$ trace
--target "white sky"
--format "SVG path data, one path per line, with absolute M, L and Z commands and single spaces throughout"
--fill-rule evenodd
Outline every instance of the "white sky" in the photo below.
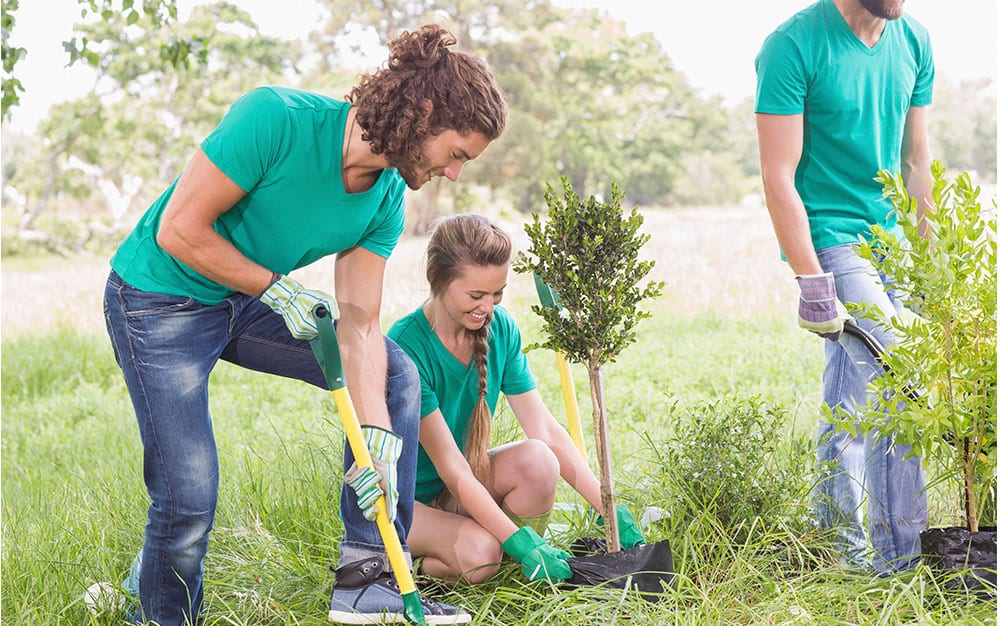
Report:
M 731 103 L 753 95 L 755 84 L 753 60 L 763 39 L 779 24 L 796 11 L 814 0 L 722 0 L 687 3 L 668 2 L 651 12 L 649 0 L 555 0 L 558 4 L 596 7 L 627 23 L 630 34 L 651 31 L 659 38 L 675 66 L 702 94 L 719 94 Z M 77 0 L 31 0 L 20 3 L 10 43 L 27 48 L 27 56 L 18 63 L 15 73 L 26 88 L 9 126 L 30 131 L 53 104 L 78 97 L 93 87 L 93 75 L 84 67 L 64 68 L 68 58 L 60 43 L 71 38 L 73 24 L 79 14 Z M 906 11 L 922 22 L 932 35 L 938 75 L 953 80 L 981 77 L 996 79 L 997 51 L 997 0 L 907 0 Z M 231 0 L 250 12 L 264 34 L 295 40 L 317 24 L 315 0 Z M 179 0 L 183 8 L 195 0 Z

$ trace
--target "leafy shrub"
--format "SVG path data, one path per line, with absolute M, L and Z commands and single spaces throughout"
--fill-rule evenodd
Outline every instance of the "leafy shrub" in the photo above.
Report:
M 667 420 L 670 426 L 664 442 L 652 446 L 662 468 L 660 489 L 676 498 L 666 504 L 676 525 L 711 514 L 735 541 L 745 540 L 750 527 L 759 522 L 769 525 L 780 524 L 805 530 L 810 523 L 808 508 L 809 476 L 813 447 L 809 439 L 794 436 L 789 432 L 786 408 L 766 403 L 756 396 L 746 399 L 730 397 L 705 402 L 689 407 L 674 403 L 668 406 Z

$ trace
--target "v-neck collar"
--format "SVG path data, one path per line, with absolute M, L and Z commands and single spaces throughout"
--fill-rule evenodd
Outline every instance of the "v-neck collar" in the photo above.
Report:
M 420 318 L 426 331 L 432 338 L 432 340 L 441 351 L 447 355 L 450 360 L 446 361 L 449 368 L 459 373 L 465 373 L 473 368 L 473 359 L 470 359 L 469 363 L 464 363 L 449 350 L 434 330 L 422 306 L 419 308 Z
M 884 45 L 890 30 L 892 20 L 886 20 L 883 30 L 877 42 L 873 46 L 869 47 L 851 28 L 837 7 L 833 0 L 825 0 L 826 9 L 832 20 L 838 23 L 841 30 L 844 35 L 849 37 L 857 48 L 870 56 L 874 56 Z

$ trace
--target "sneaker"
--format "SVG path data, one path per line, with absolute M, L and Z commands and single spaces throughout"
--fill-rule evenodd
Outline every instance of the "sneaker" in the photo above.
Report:
M 90 614 L 96 617 L 108 612 L 134 612 L 135 607 L 138 603 L 138 579 L 142 556 L 142 551 L 140 550 L 131 567 L 129 574 L 119 586 L 109 582 L 97 582 L 91 585 L 84 593 L 83 600 Z
M 376 557 L 346 564 L 335 570 L 336 579 L 331 598 L 329 616 L 330 621 L 342 624 L 386 624 L 407 622 L 401 593 L 394 577 L 386 569 L 382 559 Z M 420 600 L 427 624 L 468 624 L 471 620 L 471 614 L 461 609 L 420 596 Z
M 121 588 L 109 582 L 96 582 L 89 586 L 85 592 L 82 599 L 92 617 L 98 617 L 106 613 L 121 612 L 127 608 L 127 600 L 126 595 Z

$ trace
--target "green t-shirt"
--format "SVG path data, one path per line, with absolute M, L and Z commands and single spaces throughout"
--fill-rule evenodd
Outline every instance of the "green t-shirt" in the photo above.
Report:
M 935 71 L 928 32 L 909 16 L 887 21 L 881 39 L 870 49 L 850 29 L 832 0 L 821 0 L 792 16 L 765 40 L 756 59 L 757 82 L 756 113 L 787 115 L 804 114 L 803 151 L 794 177 L 809 218 L 813 244 L 817 250 L 870 237 L 870 226 L 876 223 L 890 229 L 896 226 L 890 202 L 882 197 L 882 187 L 873 180 L 880 168 L 900 172 L 902 135 L 909 108 L 930 105 Z
M 421 416 L 427 416 L 436 409 L 440 410 L 454 438 L 464 453 L 465 431 L 478 399 L 478 371 L 474 363 L 464 365 L 448 351 L 434 332 L 424 314 L 421 307 L 392 325 L 387 335 L 411 357 L 417 368 L 421 381 Z M 533 390 L 536 385 L 522 347 L 521 335 L 511 315 L 502 306 L 496 306 L 491 324 L 487 355 L 487 402 L 491 412 L 495 411 L 500 393 L 515 395 Z M 426 452 L 420 447 L 416 477 L 416 500 L 426 503 L 432 502 L 445 487 Z
M 214 229 L 248 258 L 269 269 L 284 274 L 329 255 L 358 246 L 388 258 L 403 231 L 405 183 L 395 169 L 384 169 L 371 190 L 349 195 L 343 188 L 341 173 L 342 144 L 349 104 L 315 93 L 279 87 L 262 87 L 251 91 L 235 102 L 215 130 L 200 145 L 205 154 L 226 175 L 247 194 L 216 221 Z M 140 290 L 192 297 L 203 304 L 217 304 L 234 291 L 204 277 L 163 250 L 155 241 L 162 215 L 176 184 L 176 180 L 148 209 L 111 259 L 112 268 L 126 281 Z

